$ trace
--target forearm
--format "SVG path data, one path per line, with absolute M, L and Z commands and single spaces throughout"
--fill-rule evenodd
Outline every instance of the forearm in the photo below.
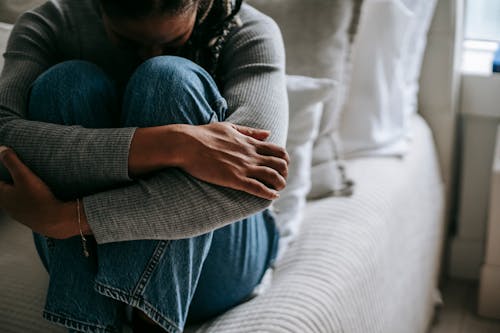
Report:
M 128 173 L 128 159 L 130 142 L 134 133 L 135 128 L 109 129 L 89 129 L 73 126 L 72 127 L 29 121 L 22 119 L 9 119 L 5 117 L 0 117 L 0 143 L 12 147 L 25 163 L 50 186 L 59 197 L 66 198 L 79 196 L 100 191 L 123 184 L 130 181 Z
M 170 125 L 146 128 L 98 129 L 86 129 L 81 127 L 57 125 L 17 119 L 5 122 L 0 127 L 0 142 L 14 149 L 23 160 L 58 194 L 64 197 L 80 196 L 101 191 L 130 181 L 130 177 L 138 177 L 166 167 L 179 165 L 181 154 L 178 147 L 182 146 L 182 125 Z M 72 193 L 68 193 L 67 188 L 71 189 Z
M 144 239 L 180 239 L 193 237 L 211 231 L 247 217 L 264 209 L 270 205 L 271 201 L 259 198 L 246 193 L 206 183 L 198 180 L 177 169 L 170 169 L 158 173 L 144 180 L 139 180 L 132 185 L 100 193 L 83 198 L 82 202 L 85 209 L 86 218 L 98 243 L 103 243 Z

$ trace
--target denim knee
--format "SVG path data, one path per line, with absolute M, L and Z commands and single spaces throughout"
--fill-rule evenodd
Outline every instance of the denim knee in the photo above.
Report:
M 151 88 L 143 84 L 145 82 L 164 83 L 163 87 L 155 87 L 164 90 L 169 90 L 173 92 L 180 91 L 191 88 L 202 91 L 205 90 L 210 90 L 215 83 L 209 73 L 193 62 L 187 59 L 175 56 L 157 56 L 146 61 L 137 68 L 129 83 L 132 89 L 147 89 Z
M 185 123 L 197 125 L 205 124 L 214 121 L 224 121 L 227 108 L 227 103 L 220 93 L 215 82 L 208 72 L 196 64 L 184 58 L 173 56 L 159 56 L 146 61 L 138 67 L 132 76 L 125 91 L 122 119 L 122 126 L 150 126 L 174 123 Z
M 36 79 L 31 87 L 28 115 L 30 120 L 69 125 L 81 125 L 87 127 L 98 127 L 109 126 L 110 116 L 116 110 L 116 93 L 114 84 L 98 66 L 89 62 L 77 60 L 73 60 L 60 63 L 50 68 Z M 95 118 L 101 120 L 96 123 Z

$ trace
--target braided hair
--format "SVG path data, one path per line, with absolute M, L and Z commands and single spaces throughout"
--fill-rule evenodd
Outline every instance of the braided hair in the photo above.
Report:
M 201 23 L 195 30 L 190 41 L 188 43 L 188 49 L 192 53 L 184 55 L 189 58 L 204 68 L 217 80 L 217 71 L 221 53 L 228 36 L 234 27 L 241 25 L 241 21 L 237 15 L 242 5 L 242 0 L 236 0 L 233 4 L 233 0 L 209 0 L 212 4 L 205 19 Z
M 241 25 L 241 22 L 238 16 L 243 0 L 100 0 L 103 10 L 110 16 L 122 18 L 142 18 L 159 13 L 160 14 L 167 14 L 176 15 L 184 12 L 193 6 L 198 6 L 198 12 L 195 27 L 191 36 L 186 44 L 182 49 L 180 55 L 193 61 L 204 68 L 217 80 L 217 71 L 221 53 L 228 36 L 234 27 Z

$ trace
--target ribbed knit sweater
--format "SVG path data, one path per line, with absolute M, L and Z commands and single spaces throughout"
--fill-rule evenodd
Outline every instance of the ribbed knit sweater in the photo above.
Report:
M 113 79 L 122 84 L 133 72 L 134 64 L 130 57 L 114 46 L 107 38 L 98 9 L 93 0 L 53 0 L 22 15 L 16 23 L 8 43 L 4 68 L 0 77 L 0 143 L 12 147 L 24 162 L 57 193 L 82 193 L 86 216 L 98 243 L 145 239 L 178 239 L 191 237 L 211 231 L 265 209 L 271 202 L 241 192 L 200 181 L 180 170 L 171 168 L 140 179 L 130 179 L 128 169 L 128 157 L 130 144 L 136 128 L 89 129 L 78 126 L 65 126 L 26 120 L 30 86 L 38 76 L 55 64 L 66 60 L 81 59 L 97 64 Z M 243 5 L 240 14 L 242 25 L 234 29 L 228 39 L 221 54 L 219 76 L 221 92 L 228 102 L 228 121 L 237 124 L 271 130 L 270 142 L 285 145 L 288 119 L 288 111 L 284 67 L 284 49 L 279 29 L 271 19 L 247 5 Z

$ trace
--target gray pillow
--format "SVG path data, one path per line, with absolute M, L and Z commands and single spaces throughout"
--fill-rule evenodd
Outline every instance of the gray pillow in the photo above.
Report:
M 301 75 L 313 77 L 326 77 L 337 80 L 342 77 L 344 64 L 348 50 L 349 42 L 348 34 L 353 10 L 353 1 L 344 0 L 340 1 L 324 0 L 248 0 L 248 3 L 274 19 L 281 29 L 286 48 L 287 62 L 286 73 L 294 75 Z

